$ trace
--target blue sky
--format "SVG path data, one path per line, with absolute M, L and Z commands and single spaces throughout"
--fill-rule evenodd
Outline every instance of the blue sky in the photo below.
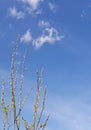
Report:
M 22 55 L 26 46 L 28 46 L 28 52 L 26 64 L 27 69 L 26 74 L 25 82 L 29 87 L 29 84 L 35 84 L 36 80 L 36 70 L 38 69 L 45 68 L 43 79 L 44 84 L 48 86 L 47 99 L 46 107 L 45 112 L 50 113 L 51 115 L 47 128 L 49 130 L 87 130 L 91 130 L 91 35 L 91 28 L 90 30 L 91 22 L 91 0 L 31 0 L 0 0 L 0 78 L 2 75 L 6 77 L 6 82 L 8 81 L 7 77 L 9 74 L 11 59 L 12 50 L 14 42 L 17 38 L 18 34 L 20 34 L 20 38 L 19 55 L 16 60 L 16 65 L 21 65 Z M 26 88 L 26 84 L 24 84 L 24 89 L 28 90 Z M 27 110 L 30 108 L 24 108 Z

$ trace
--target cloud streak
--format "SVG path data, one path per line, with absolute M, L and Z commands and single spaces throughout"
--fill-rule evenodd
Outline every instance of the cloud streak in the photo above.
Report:
M 87 130 L 85 129 L 90 130 L 91 128 L 91 105 L 81 101 L 79 101 L 79 99 L 66 100 L 59 96 L 53 94 L 49 94 L 52 96 L 48 97 L 47 105 L 47 109 L 46 111 L 51 114 L 51 118 L 52 122 L 55 121 L 55 126 L 57 122 L 58 123 L 60 127 L 61 128 L 63 127 L 59 124 L 63 124 L 65 129 L 70 130 Z

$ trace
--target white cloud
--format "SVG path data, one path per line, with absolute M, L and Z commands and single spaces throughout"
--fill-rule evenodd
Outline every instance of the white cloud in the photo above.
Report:
M 9 14 L 12 18 L 13 17 L 17 19 L 21 19 L 25 17 L 24 16 L 25 14 L 21 11 L 17 11 L 16 7 L 11 7 L 13 8 L 9 8 Z
M 39 20 L 38 26 L 43 27 L 49 27 L 50 26 L 49 22 L 42 20 L 40 22 Z
M 21 37 L 20 41 L 22 42 L 29 43 L 32 39 L 32 37 L 30 31 L 31 30 L 27 30 L 25 34 Z
M 26 4 L 27 4 L 34 10 L 36 10 L 38 7 L 39 3 L 43 1 L 44 0 L 19 0 L 21 1 Z
M 45 28 L 43 31 L 42 35 L 37 38 L 38 39 L 33 40 L 33 44 L 37 49 L 44 45 L 46 43 L 51 44 L 55 44 L 55 42 L 59 41 L 64 38 L 64 35 L 60 36 L 58 33 L 58 32 L 55 28 L 51 27 L 52 28 Z
M 58 41 L 62 40 L 64 37 L 64 35 L 59 35 L 58 31 L 54 28 L 49 26 L 51 25 L 49 23 L 42 20 L 42 22 L 41 20 L 38 24 L 41 28 L 42 26 L 42 34 L 36 38 L 34 39 L 33 39 L 29 29 L 27 30 L 25 34 L 21 37 L 20 41 L 22 42 L 29 43 L 31 41 L 32 41 L 32 45 L 37 49 L 38 49 L 44 45 L 46 43 L 50 44 L 54 44 Z
M 58 6 L 50 2 L 48 4 L 49 9 L 53 12 L 56 12 L 57 7 Z
M 44 1 L 45 0 L 17 0 L 23 3 L 25 8 L 25 11 L 29 13 L 27 14 L 30 14 L 34 16 L 36 15 L 40 15 L 42 12 L 42 8 L 39 8 L 40 3 Z

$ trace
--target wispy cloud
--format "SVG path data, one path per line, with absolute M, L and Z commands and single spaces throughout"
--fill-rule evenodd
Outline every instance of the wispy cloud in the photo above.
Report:
M 64 37 L 64 35 L 62 35 L 60 36 L 58 32 L 55 28 L 51 27 L 50 27 L 43 29 L 42 34 L 42 35 L 37 38 L 34 40 L 33 39 L 33 44 L 35 47 L 37 49 L 44 45 L 46 43 L 50 44 L 54 44 L 58 41 L 62 40 Z M 42 23 L 42 27 L 43 26 L 46 24 Z
M 60 128 L 62 128 L 61 125 L 62 123 L 62 127 L 64 124 L 65 129 L 70 130 L 87 130 L 85 129 L 90 130 L 91 128 L 91 104 L 87 104 L 86 102 L 81 101 L 78 99 L 73 99 L 69 100 L 67 99 L 63 99 L 63 97 L 55 95 L 56 94 L 50 94 L 49 98 L 48 96 L 47 107 L 45 108 L 47 108 L 46 112 L 51 114 L 51 119 L 53 119 L 52 122 L 52 124 L 54 119 L 55 123 L 56 126 L 56 121 L 58 125 L 59 124 Z
M 25 43 L 29 43 L 32 39 L 32 34 L 31 36 L 30 30 L 27 30 L 23 36 L 21 37 L 20 41 Z
M 12 30 L 13 26 L 10 22 L 9 27 L 10 30 L 11 28 Z
M 43 0 L 20 0 L 24 3 L 29 4 L 32 8 L 33 9 L 35 10 L 35 8 L 36 10 L 40 2 L 45 1 Z
M 49 2 L 48 5 L 49 9 L 53 12 L 56 12 L 57 8 L 57 7 L 58 6 L 53 3 Z
M 41 9 L 38 9 L 40 3 L 44 1 L 45 0 L 18 0 L 20 1 L 26 5 L 26 8 L 29 13 L 33 13 L 34 12 L 36 14 L 40 14 L 41 13 Z
M 42 20 L 38 22 L 38 26 L 41 27 L 46 28 L 44 27 L 49 27 L 50 25 L 50 23 L 46 21 Z
M 21 11 L 19 11 L 15 8 L 17 7 L 13 7 L 9 8 L 9 15 L 14 18 L 19 19 L 20 19 L 24 18 L 25 14 Z
M 86 16 L 87 14 L 85 10 L 82 10 L 80 17 L 82 18 Z

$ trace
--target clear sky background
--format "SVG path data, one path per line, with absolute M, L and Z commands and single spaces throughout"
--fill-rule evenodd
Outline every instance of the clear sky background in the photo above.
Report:
M 18 58 L 16 60 L 17 65 L 21 66 L 21 61 L 23 52 L 27 44 L 28 48 L 28 53 L 26 65 L 27 68 L 25 81 L 24 88 L 27 91 L 30 85 L 28 84 L 35 84 L 36 80 L 36 70 L 39 69 L 40 71 L 43 66 L 45 69 L 43 80 L 44 84 L 48 87 L 46 107 L 44 111 L 51 114 L 51 116 L 47 128 L 49 130 L 91 130 L 91 0 L 0 0 L 0 80 L 2 75 L 6 77 L 6 82 L 7 82 L 9 74 L 11 59 L 12 50 L 14 42 L 17 38 L 18 34 L 20 34 L 20 42 Z M 28 116 L 28 120 L 30 115 L 25 112 L 23 113 Z M 25 108 L 29 112 L 29 106 Z M 8 86 L 7 88 L 7 94 L 8 92 Z

